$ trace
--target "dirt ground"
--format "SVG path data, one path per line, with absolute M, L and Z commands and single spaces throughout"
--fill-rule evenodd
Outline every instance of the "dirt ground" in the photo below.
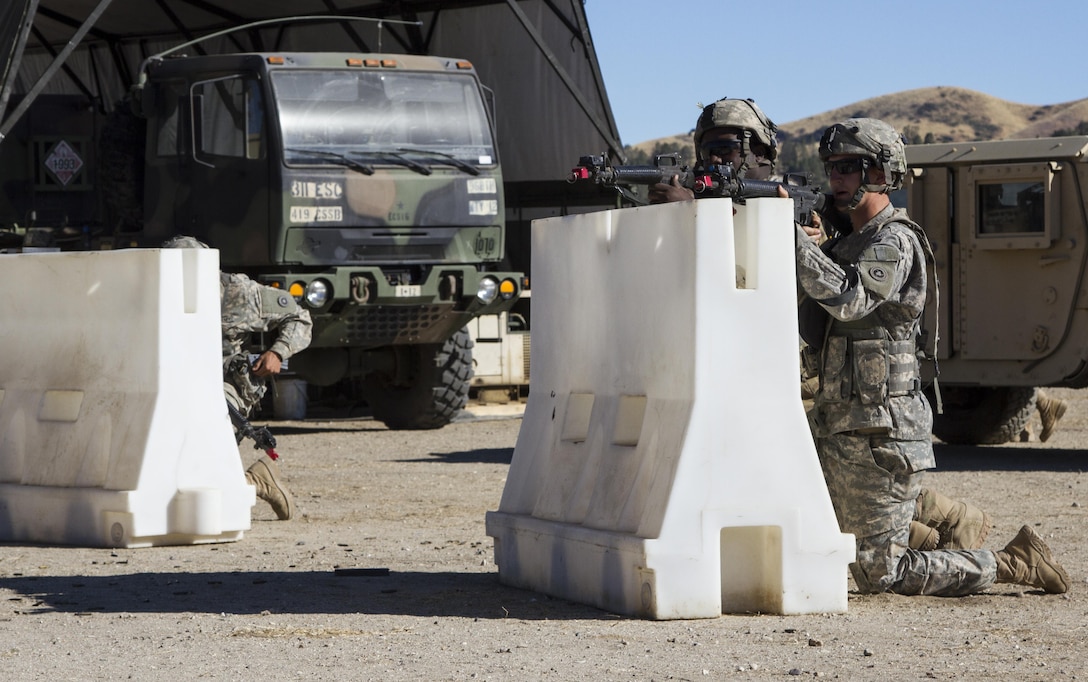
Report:
M 0 674 L 6 680 L 297 680 L 699 680 L 815 677 L 848 680 L 1088 680 L 1088 571 L 1088 475 L 1088 391 L 1054 390 L 1072 406 L 1050 443 L 1029 442 L 987 447 L 936 446 L 939 469 L 930 476 L 931 486 L 988 508 L 996 524 L 986 545 L 997 550 L 1025 523 L 1032 524 L 1048 541 L 1074 581 L 1069 594 L 1053 596 L 1002 584 L 983 595 L 953 599 L 850 594 L 847 614 L 804 616 L 729 615 L 707 620 L 653 622 L 631 619 L 499 584 L 483 516 L 498 505 L 521 420 L 517 416 L 470 413 L 439 432 L 392 432 L 367 419 L 287 422 L 273 424 L 299 514 L 292 522 L 278 522 L 262 502 L 254 510 L 253 527 L 239 543 L 125 550 L 0 544 Z

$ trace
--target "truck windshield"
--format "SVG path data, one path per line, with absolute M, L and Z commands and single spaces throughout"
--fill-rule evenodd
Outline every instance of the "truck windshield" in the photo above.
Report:
M 273 71 L 272 79 L 287 164 L 301 166 L 342 163 L 338 158 L 346 155 L 364 158 L 367 164 L 403 166 L 405 152 L 419 151 L 411 160 L 430 165 L 456 165 L 486 166 L 496 163 L 490 127 L 476 80 L 469 75 L 421 72 L 317 70 Z

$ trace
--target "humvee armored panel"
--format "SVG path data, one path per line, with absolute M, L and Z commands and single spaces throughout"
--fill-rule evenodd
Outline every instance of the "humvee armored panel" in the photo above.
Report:
M 939 321 L 938 376 L 944 414 L 935 414 L 934 434 L 946 441 L 960 443 L 998 443 L 1017 437 L 1031 415 L 1037 386 L 1081 387 L 1088 385 L 1088 285 L 1085 281 L 1088 246 L 1088 136 L 916 145 L 906 147 L 910 171 L 906 186 L 908 211 L 924 228 L 933 244 L 940 290 L 928 303 L 926 322 L 929 331 Z

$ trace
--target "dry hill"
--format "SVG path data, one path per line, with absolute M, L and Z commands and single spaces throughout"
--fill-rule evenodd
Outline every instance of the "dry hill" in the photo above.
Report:
M 849 117 L 871 117 L 885 120 L 906 133 L 908 137 L 932 135 L 934 141 L 962 141 L 1051 136 L 1056 130 L 1075 128 L 1080 121 L 1088 121 L 1088 99 L 1053 105 L 1034 105 L 1014 103 L 971 90 L 953 87 L 930 87 L 895 93 L 865 100 L 811 117 L 783 125 L 781 130 L 790 138 L 820 133 L 829 123 Z
M 1059 104 L 1035 105 L 1014 103 L 964 88 L 939 86 L 894 93 L 865 100 L 803 119 L 780 125 L 779 138 L 785 148 L 791 141 L 812 144 L 829 123 L 851 117 L 873 117 L 887 121 L 903 131 L 910 142 L 983 140 L 1051 136 L 1055 131 L 1075 129 L 1081 122 L 1088 121 L 1088 98 Z M 631 145 L 634 149 L 649 153 L 658 145 L 690 146 L 691 140 L 689 132 Z

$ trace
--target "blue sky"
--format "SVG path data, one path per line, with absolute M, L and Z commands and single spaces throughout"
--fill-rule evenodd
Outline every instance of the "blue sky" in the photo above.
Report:
M 697 104 L 725 97 L 752 97 L 776 123 L 787 123 L 876 96 L 929 86 L 959 86 L 1018 103 L 1038 105 L 1056 104 L 1088 97 L 1088 0 L 896 0 L 866 0 L 852 3 L 810 0 L 585 0 L 585 8 L 605 83 L 623 143 L 633 144 L 691 130 L 698 115 Z

